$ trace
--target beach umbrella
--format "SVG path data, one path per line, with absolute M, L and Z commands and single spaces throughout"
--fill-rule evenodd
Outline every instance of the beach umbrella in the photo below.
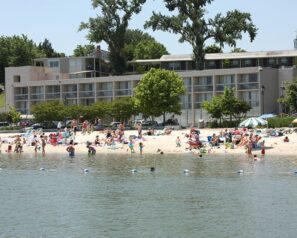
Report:
M 297 124 L 297 118 L 295 118 L 292 122 L 292 123 Z
M 272 114 L 264 114 L 258 117 L 258 118 L 263 119 L 266 120 L 264 119 L 276 117 L 278 115 Z
M 254 128 L 254 127 L 267 125 L 267 121 L 266 120 L 254 117 L 250 117 L 252 118 L 249 118 L 243 121 L 239 124 L 239 127 L 250 127 Z

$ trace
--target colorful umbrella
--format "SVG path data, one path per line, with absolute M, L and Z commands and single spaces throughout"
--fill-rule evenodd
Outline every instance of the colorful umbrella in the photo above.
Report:
M 267 125 L 267 121 L 259 118 L 254 117 L 250 117 L 252 118 L 249 118 L 243 121 L 239 124 L 239 127 L 250 127 L 254 128 L 254 127 Z

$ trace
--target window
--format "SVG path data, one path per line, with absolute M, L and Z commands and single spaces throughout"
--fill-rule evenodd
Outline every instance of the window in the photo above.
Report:
M 58 68 L 59 66 L 59 61 L 52 61 L 48 62 L 50 63 L 50 68 Z
M 13 81 L 16 83 L 20 82 L 21 80 L 21 76 L 19 75 L 14 75 L 13 77 Z

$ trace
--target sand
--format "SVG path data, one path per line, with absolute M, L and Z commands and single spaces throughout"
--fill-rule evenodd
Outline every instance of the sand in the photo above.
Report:
M 144 147 L 143 150 L 143 154 L 157 154 L 161 151 L 165 154 L 180 154 L 191 153 L 199 155 L 200 151 L 195 149 L 190 151 L 189 149 L 188 138 L 184 135 L 189 134 L 190 130 L 173 130 L 170 135 L 166 135 L 150 136 L 144 135 L 141 140 L 137 139 L 134 140 L 134 144 L 135 154 L 139 154 L 139 141 L 143 142 Z M 296 155 L 297 133 L 284 135 L 289 137 L 290 142 L 288 143 L 283 142 L 284 136 L 276 137 L 264 137 L 264 134 L 261 135 L 265 141 L 266 149 L 266 155 L 274 155 L 291 156 Z M 75 154 L 88 154 L 88 150 L 86 147 L 86 141 L 94 142 L 96 135 L 98 135 L 101 140 L 105 135 L 101 132 L 95 132 L 85 135 L 78 131 L 74 141 L 78 143 L 75 146 Z M 227 148 L 222 144 L 218 147 L 212 147 L 206 143 L 206 154 L 219 155 L 224 155 L 228 154 L 233 155 L 246 155 L 244 147 L 238 147 L 233 149 Z M 116 143 L 116 146 L 94 146 L 96 149 L 96 155 L 101 154 L 131 154 L 128 144 L 124 144 Z M 45 148 L 45 155 L 56 154 L 67 154 L 67 145 L 60 145 L 54 146 L 48 143 Z M 218 134 L 223 129 L 200 129 L 200 138 L 206 140 L 206 138 L 214 133 Z M 20 133 L 14 134 L 0 134 L 2 141 L 12 141 L 14 137 Z M 24 145 L 23 148 L 23 154 L 34 154 L 34 146 Z M 132 130 L 130 131 L 125 131 L 125 136 L 128 137 L 131 135 L 137 135 L 137 130 Z M 8 143 L 2 143 L 1 150 L 2 153 L 6 153 Z M 176 139 L 178 135 L 181 140 L 181 147 L 176 147 Z M 253 149 L 252 153 L 258 155 L 262 154 L 260 149 Z M 41 149 L 36 152 L 42 154 Z M 45 133 L 48 135 L 51 133 Z

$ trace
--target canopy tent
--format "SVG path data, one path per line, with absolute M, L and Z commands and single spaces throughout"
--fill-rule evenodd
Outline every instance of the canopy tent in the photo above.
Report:
M 254 128 L 254 127 L 267 125 L 267 121 L 266 120 L 254 117 L 250 117 L 252 118 L 249 118 L 243 121 L 239 124 L 239 127 L 250 127 Z

